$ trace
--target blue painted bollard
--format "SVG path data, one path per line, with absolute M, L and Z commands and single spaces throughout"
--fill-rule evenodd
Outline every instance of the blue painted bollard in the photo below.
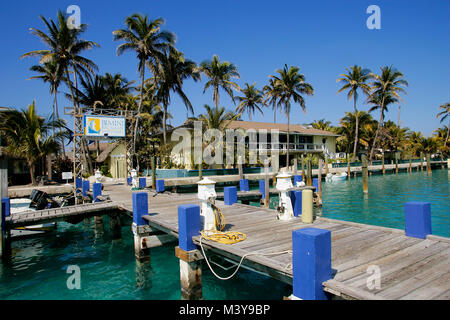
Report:
M 240 180 L 240 191 L 249 191 L 249 181 L 247 179 L 244 179 Z
M 315 192 L 319 192 L 319 182 L 318 178 L 314 178 L 313 181 L 313 185 L 316 189 Z
M 132 182 L 132 177 L 127 177 L 127 185 L 130 186 L 131 186 Z
M 87 192 L 90 191 L 90 182 L 87 180 L 86 180 L 82 182 L 82 193 L 83 197 L 86 197 L 87 196 Z
M 144 215 L 148 215 L 148 194 L 144 192 L 140 193 L 133 193 L 132 195 L 133 211 L 133 222 L 137 227 L 147 225 L 146 221 L 142 218 Z
M 225 187 L 224 190 L 224 201 L 226 205 L 230 205 L 229 206 L 234 204 L 237 203 L 238 199 L 237 194 L 237 188 L 235 187 Z
M 294 176 L 294 186 L 298 185 L 297 184 L 297 182 L 301 182 L 303 181 L 303 177 L 301 175 L 298 175 Z
M 405 232 L 406 236 L 414 237 L 424 239 L 430 234 L 432 234 L 431 223 L 431 206 L 429 202 L 409 202 L 404 205 L 405 219 Z
M 157 180 L 156 183 L 156 191 L 157 193 L 161 193 L 165 192 L 165 181 L 163 180 Z
M 2 199 L 2 214 L 6 217 L 10 216 L 10 211 L 11 213 L 10 207 L 11 209 L 10 202 L 10 198 L 5 197 L 3 198 Z
M 322 283 L 331 279 L 331 231 L 314 228 L 307 228 L 293 231 L 292 237 L 293 241 L 293 295 L 298 298 L 305 300 L 323 300 L 327 299 Z
M 260 180 L 259 183 L 259 191 L 262 195 L 262 199 L 265 199 L 265 180 Z
M 83 185 L 83 180 L 81 178 L 77 178 L 75 179 L 76 187 L 77 190 L 82 189 Z
M 192 251 L 197 249 L 196 245 L 192 242 L 192 237 L 199 235 L 201 226 L 200 221 L 200 207 L 197 205 L 183 205 L 178 207 L 178 215 L 179 237 L 179 248 L 185 251 Z
M 93 202 L 95 203 L 100 201 L 97 198 L 102 195 L 102 184 L 100 183 L 94 183 L 93 186 Z
M 139 178 L 139 188 L 141 189 L 145 189 L 146 187 L 146 178 Z
M 294 213 L 294 216 L 297 217 L 302 214 L 302 191 L 291 191 L 290 195 L 293 209 Z

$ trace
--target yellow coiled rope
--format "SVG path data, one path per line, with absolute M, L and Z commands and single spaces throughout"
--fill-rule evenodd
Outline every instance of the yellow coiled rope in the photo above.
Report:
M 214 203 L 210 202 L 211 206 L 213 207 L 216 218 L 216 227 L 218 231 L 205 230 L 201 231 L 201 234 L 204 239 L 224 244 L 234 244 L 246 240 L 246 235 L 240 232 L 223 232 L 226 226 L 225 218 L 220 208 L 215 205 Z

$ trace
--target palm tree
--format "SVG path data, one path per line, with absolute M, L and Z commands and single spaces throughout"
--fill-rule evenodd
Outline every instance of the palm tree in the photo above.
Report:
M 125 41 L 117 47 L 117 54 L 120 55 L 127 51 L 132 51 L 137 54 L 138 64 L 138 71 L 140 75 L 141 82 L 140 89 L 140 96 L 133 138 L 133 153 L 136 158 L 136 145 L 137 133 L 139 125 L 139 120 L 141 115 L 145 77 L 145 69 L 146 65 L 150 69 L 154 76 L 158 76 L 160 65 L 164 58 L 164 53 L 175 44 L 175 35 L 170 32 L 161 30 L 161 26 L 165 23 L 161 17 L 154 20 L 149 20 L 148 15 L 134 14 L 126 18 L 125 23 L 127 28 L 113 31 L 114 41 Z M 139 163 L 136 164 L 139 168 Z
M 65 79 L 70 90 L 73 106 L 76 114 L 79 110 L 73 88 L 77 89 L 77 77 L 81 74 L 87 75 L 94 72 L 97 68 L 94 62 L 80 55 L 83 51 L 92 49 L 99 46 L 96 42 L 80 39 L 81 34 L 86 31 L 88 25 L 82 24 L 77 28 L 72 29 L 68 27 L 68 18 L 60 11 L 58 11 L 56 24 L 51 18 L 48 22 L 43 16 L 39 16 L 47 28 L 48 34 L 38 29 L 30 28 L 32 34 L 38 36 L 43 43 L 49 48 L 47 49 L 33 51 L 23 54 L 20 58 L 37 56 L 40 57 L 40 65 L 53 61 L 58 67 L 58 69 L 65 73 Z M 81 141 L 84 155 L 87 160 L 90 172 L 93 172 L 92 162 L 87 147 L 86 141 L 83 138 Z M 70 79 L 69 68 L 72 68 L 74 86 Z
M 332 129 L 331 122 L 324 119 L 320 119 L 322 120 L 316 120 L 311 124 L 313 128 L 320 130 L 329 131 L 333 130 Z
M 134 81 L 129 81 L 119 73 L 115 74 L 106 73 L 101 79 L 106 93 L 105 102 L 106 103 L 105 107 L 109 109 L 119 109 L 123 108 L 122 104 L 123 104 L 127 97 L 134 88 L 132 86 L 134 83 Z
M 240 115 L 230 111 L 226 111 L 224 107 L 219 107 L 219 109 L 212 108 L 208 105 L 204 104 L 204 108 L 206 112 L 201 114 L 197 117 L 189 118 L 188 122 L 192 123 L 194 121 L 201 121 L 203 130 L 211 129 L 226 130 L 231 121 L 236 120 Z
M 36 112 L 35 103 L 34 101 L 27 109 L 20 111 L 13 109 L 6 110 L 0 113 L 0 131 L 6 139 L 7 143 L 6 152 L 12 156 L 18 157 L 26 159 L 27 163 L 29 167 L 32 184 L 36 186 L 36 165 L 41 159 L 49 154 L 58 152 L 60 146 L 55 140 L 58 134 L 51 135 L 52 128 L 65 126 L 61 120 L 51 121 L 38 116 Z
M 213 92 L 213 100 L 216 107 L 216 112 L 219 108 L 219 88 L 223 89 L 231 98 L 234 102 L 234 95 L 232 89 L 239 90 L 239 85 L 231 80 L 231 79 L 235 78 L 239 79 L 240 75 L 236 66 L 228 61 L 221 62 L 218 56 L 214 54 L 212 60 L 203 61 L 200 66 L 200 70 L 209 80 L 204 87 L 204 94 L 208 88 L 212 86 Z
M 358 138 L 358 144 L 367 145 L 367 138 L 371 139 L 367 136 L 367 129 L 369 125 L 373 123 L 374 120 L 370 114 L 364 111 L 357 111 L 357 113 L 346 112 L 344 117 L 340 121 L 340 126 L 336 129 L 337 133 L 343 136 L 341 144 L 345 141 L 347 145 L 346 150 L 347 153 L 350 153 L 351 146 L 356 144 L 354 142 L 357 136 Z M 358 131 L 355 131 L 356 123 L 358 123 Z
M 308 83 L 305 82 L 305 76 L 299 72 L 299 68 L 295 66 L 288 67 L 286 64 L 283 69 L 275 70 L 280 75 L 276 76 L 270 76 L 274 81 L 274 91 L 272 94 L 279 107 L 283 107 L 288 120 L 287 135 L 287 166 L 290 165 L 289 161 L 290 139 L 289 140 L 290 132 L 290 121 L 291 101 L 300 105 L 303 111 L 306 112 L 306 108 L 305 101 L 302 95 L 314 95 L 314 88 Z
M 241 114 L 247 110 L 249 117 L 249 121 L 252 121 L 252 113 L 253 115 L 257 109 L 263 116 L 262 106 L 265 106 L 264 96 L 263 96 L 262 92 L 255 88 L 256 83 L 250 86 L 247 82 L 244 89 L 240 89 L 244 96 L 236 97 L 236 99 L 241 103 L 236 107 L 236 112 Z
M 443 110 L 437 114 L 437 118 L 440 118 L 440 122 L 443 123 L 447 118 L 449 119 L 449 123 L 447 127 L 447 132 L 444 144 L 444 148 L 447 144 L 447 142 L 449 138 L 450 128 L 450 103 L 448 103 L 441 105 L 439 108 Z
M 370 77 L 370 70 L 364 69 L 360 66 L 355 65 L 350 67 L 350 69 L 346 69 L 347 73 L 345 74 L 340 74 L 341 78 L 337 79 L 337 82 L 344 83 L 341 89 L 338 90 L 338 94 L 339 93 L 345 90 L 349 90 L 347 96 L 350 101 L 353 97 L 354 105 L 354 109 L 355 115 L 358 111 L 356 104 L 358 97 L 358 89 L 363 90 L 361 91 L 367 95 L 371 94 L 370 93 L 370 87 L 367 83 Z M 352 161 L 355 161 L 356 156 L 358 151 L 359 133 L 359 120 L 356 116 L 355 136 L 355 140 L 354 144 Z
M 265 95 L 266 98 L 264 102 L 267 105 L 272 105 L 272 108 L 274 112 L 274 123 L 276 123 L 276 117 L 278 109 L 278 107 L 276 103 L 276 90 L 274 82 L 274 79 L 270 78 L 269 80 L 269 84 L 263 87 L 263 91 Z
M 163 104 L 163 135 L 164 143 L 167 143 L 167 139 L 166 124 L 171 92 L 177 93 L 177 94 L 181 99 L 189 112 L 193 115 L 195 113 L 192 105 L 182 88 L 185 80 L 191 78 L 195 81 L 200 80 L 200 75 L 196 63 L 188 59 L 184 58 L 183 54 L 175 49 L 171 49 L 169 53 L 164 58 L 158 75 L 156 78 L 157 83 L 156 84 L 158 89 L 156 94 L 158 100 Z
M 57 96 L 59 87 L 62 81 L 68 80 L 64 76 L 64 70 L 60 69 L 57 63 L 53 59 L 52 61 L 47 62 L 42 65 L 35 65 L 30 68 L 30 70 L 38 73 L 38 74 L 27 79 L 37 79 L 41 80 L 45 83 L 49 83 L 50 87 L 50 94 L 54 95 L 53 110 L 53 116 L 52 120 L 55 121 L 60 119 L 59 114 L 58 101 Z M 64 157 L 66 156 L 64 144 L 64 139 L 61 135 L 61 143 L 63 151 Z M 55 134 L 54 129 L 53 127 L 53 134 Z
M 402 73 L 391 66 L 380 67 L 381 73 L 380 75 L 374 74 L 370 74 L 373 79 L 372 86 L 372 93 L 369 97 L 369 102 L 375 105 L 368 111 L 370 112 L 379 109 L 380 111 L 380 119 L 378 129 L 370 155 L 370 161 L 372 161 L 380 129 L 383 125 L 384 115 L 388 110 L 388 105 L 400 101 L 400 93 L 406 93 L 404 87 L 408 86 L 408 82 L 403 77 Z

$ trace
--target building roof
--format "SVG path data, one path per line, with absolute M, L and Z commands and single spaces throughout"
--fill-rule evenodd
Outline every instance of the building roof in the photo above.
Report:
M 231 121 L 227 127 L 227 129 L 239 129 L 250 130 L 248 129 L 261 130 L 263 129 L 268 130 L 278 130 L 281 132 L 287 132 L 288 128 L 287 124 L 279 123 L 250 122 L 246 121 Z M 290 124 L 289 129 L 289 133 L 295 133 L 303 135 L 324 136 L 340 136 L 336 134 L 328 131 L 320 130 L 296 124 Z

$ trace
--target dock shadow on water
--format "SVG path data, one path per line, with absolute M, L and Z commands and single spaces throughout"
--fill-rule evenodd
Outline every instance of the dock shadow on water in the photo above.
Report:
M 151 263 L 137 264 L 134 254 L 134 245 L 130 218 L 122 224 L 122 238 L 114 241 L 109 226 L 109 218 L 105 216 L 103 222 L 104 227 L 100 230 L 96 227 L 94 219 L 87 220 L 75 225 L 64 223 L 58 223 L 58 228 L 53 233 L 42 236 L 12 241 L 12 253 L 10 258 L 0 263 L 0 299 L 28 300 L 43 300 L 47 299 L 58 300 L 177 300 L 181 300 L 179 260 L 175 256 L 173 243 L 165 246 L 151 249 Z M 243 269 L 232 280 L 224 282 L 215 278 L 206 266 L 203 269 L 203 296 L 205 300 L 262 299 L 279 300 L 291 293 L 292 287 L 262 275 Z M 68 285 L 77 275 L 71 270 L 79 270 L 80 289 L 70 289 Z

